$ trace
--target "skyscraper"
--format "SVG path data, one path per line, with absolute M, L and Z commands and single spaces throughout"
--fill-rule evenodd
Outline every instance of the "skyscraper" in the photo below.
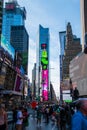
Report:
M 20 62 L 19 60 L 18 62 L 18 58 L 19 57 L 20 57 L 20 56 L 18 56 L 17 57 L 16 60 L 17 61 L 16 65 L 20 70 L 21 66 L 22 65 L 27 75 L 28 69 L 28 48 L 29 36 L 25 27 L 26 13 L 25 7 L 20 7 L 17 2 L 17 0 L 11 0 L 13 1 L 6 2 L 5 5 L 3 16 L 3 24 L 2 33 L 6 40 L 13 46 L 16 51 L 16 54 L 19 55 L 17 54 L 21 53 L 21 55 Z
M 61 31 L 63 32 L 59 32 L 60 46 L 60 81 L 64 80 L 62 79 L 63 77 L 62 73 L 63 74 L 62 72 L 63 68 L 62 69 L 63 65 L 63 58 L 65 50 L 66 40 L 66 31 Z
M 39 27 L 39 39 L 37 49 L 37 66 L 38 70 L 37 75 L 38 78 L 37 79 L 38 96 L 40 96 L 44 99 L 42 100 L 48 100 L 49 96 L 49 28 L 43 28 L 40 24 Z
M 28 46 L 29 38 L 29 36 L 27 32 L 25 27 L 23 26 L 11 26 L 11 42 L 10 40 L 11 45 L 15 48 L 16 52 L 19 52 L 21 55 L 22 59 L 22 63 L 20 64 L 22 64 L 24 69 L 27 74 L 28 70 L 28 48 L 29 44 Z
M 5 3 L 5 7 L 3 11 L 3 20 L 2 33 L 5 37 L 8 42 L 10 43 L 11 26 L 13 25 L 14 26 L 25 25 L 26 13 L 26 11 L 24 7 L 20 7 L 17 2 L 16 0 L 13 0 L 15 1 L 7 2 Z
M 85 38 L 85 33 L 87 33 L 87 0 L 80 0 L 81 4 L 81 19 L 82 33 L 82 52 L 84 50 Z
M 81 52 L 81 49 L 80 38 L 77 38 L 74 34 L 73 36 L 71 24 L 69 23 L 67 24 L 66 33 L 66 41 L 65 52 L 63 62 L 63 79 L 65 79 L 69 78 L 69 65 L 71 60 L 80 52 Z
M 63 79 L 63 59 L 65 50 L 66 42 L 66 31 L 62 31 L 60 32 L 59 33 L 60 46 L 60 58 L 59 56 L 60 62 L 60 99 L 62 102 L 62 93 L 61 86 Z

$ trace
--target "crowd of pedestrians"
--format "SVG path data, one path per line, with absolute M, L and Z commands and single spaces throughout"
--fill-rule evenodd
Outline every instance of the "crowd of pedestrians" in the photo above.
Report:
M 19 106 L 13 107 L 12 112 L 13 110 L 13 117 L 12 126 L 12 130 L 26 130 L 26 128 L 29 124 L 29 118 L 30 114 L 28 110 L 29 106 L 31 108 L 33 113 L 34 113 L 34 118 L 36 118 L 37 126 L 40 127 L 42 123 L 42 121 L 44 121 L 43 123 L 49 124 L 49 122 L 56 125 L 58 128 L 58 130 L 87 130 L 87 99 L 85 99 L 83 98 L 74 103 L 69 104 L 64 102 L 61 103 L 63 104 L 55 104 L 47 103 L 49 104 L 41 103 L 36 103 L 35 107 L 32 107 L 32 105 L 25 107 L 27 106 Z M 6 107 L 1 104 L 0 107 L 0 130 L 10 130 L 8 129 L 7 114 L 5 108 Z M 31 102 L 30 104 L 32 104 Z M 36 113 L 36 117 L 35 115 Z
M 36 110 L 37 114 L 37 123 L 40 127 L 41 125 L 41 116 L 45 121 L 43 122 L 48 124 L 50 120 L 53 124 L 54 122 L 58 128 L 58 130 L 87 130 L 87 99 L 82 98 L 82 99 L 79 100 L 74 103 L 69 104 L 64 102 L 62 102 L 61 106 L 60 104 L 54 105 L 56 104 L 38 104 L 35 110 Z

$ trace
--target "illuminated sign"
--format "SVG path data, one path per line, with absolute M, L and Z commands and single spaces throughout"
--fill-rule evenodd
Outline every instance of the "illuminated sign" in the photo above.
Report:
M 41 44 L 41 49 L 47 49 L 47 44 L 43 43 L 45 44 Z
M 48 99 L 48 63 L 49 65 L 48 57 L 47 46 L 48 45 L 44 43 L 42 44 L 41 45 L 41 58 L 42 72 L 42 96 L 44 101 L 47 101 Z
M 6 3 L 5 9 L 6 8 L 8 10 L 13 10 L 15 7 L 14 3 Z
M 48 61 L 47 51 L 45 50 L 42 51 L 41 59 L 42 69 L 45 69 L 43 70 L 47 69 Z
M 6 51 L 11 55 L 12 59 L 14 59 L 15 54 L 15 50 L 10 43 L 6 40 L 4 36 L 1 35 L 1 45 L 5 50 Z
M 16 78 L 15 91 L 20 92 L 22 92 L 23 88 L 23 80 L 21 76 L 19 75 L 18 74 Z
M 42 57 L 47 58 L 47 51 L 44 49 L 42 52 Z
M 42 70 L 42 95 L 44 100 L 48 100 L 48 70 Z

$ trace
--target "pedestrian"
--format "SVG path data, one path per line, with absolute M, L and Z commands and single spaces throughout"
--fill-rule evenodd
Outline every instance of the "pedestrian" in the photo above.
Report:
M 22 109 L 24 108 L 20 107 L 19 106 L 17 113 L 17 117 L 16 126 L 16 130 L 22 130 L 22 126 L 23 120 L 24 116 L 23 118 Z
M 23 114 L 23 130 L 26 130 L 26 128 L 29 124 L 28 118 L 29 116 L 29 112 L 28 114 L 27 108 L 24 108 L 22 112 Z
M 7 123 L 7 114 L 3 106 L 1 104 L 0 107 L 0 130 L 8 130 Z
M 39 104 L 36 109 L 37 113 L 37 125 L 40 126 L 41 126 L 41 119 L 42 113 L 41 106 Z
M 59 120 L 60 124 L 59 122 L 60 127 L 59 125 L 60 129 L 61 130 L 66 130 L 66 117 L 65 104 L 61 104 L 63 105 L 60 107 Z
M 76 107 L 77 105 L 77 110 L 73 116 L 72 115 L 72 119 L 71 130 L 87 130 L 87 98 L 85 99 L 81 99 L 77 102 Z
M 17 116 L 17 110 L 18 110 L 17 106 L 13 106 L 13 110 L 12 108 L 13 114 L 13 119 L 12 126 L 12 130 L 14 130 L 16 128 Z
M 46 119 L 46 123 L 49 123 L 49 106 L 47 105 L 45 109 Z

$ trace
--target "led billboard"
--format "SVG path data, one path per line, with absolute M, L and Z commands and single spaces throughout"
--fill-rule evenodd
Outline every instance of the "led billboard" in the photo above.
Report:
M 4 36 L 1 35 L 1 45 L 5 50 L 6 51 L 11 55 L 12 59 L 14 59 L 15 55 L 15 50 L 10 43 L 6 40 Z
M 48 45 L 44 43 L 42 44 L 41 45 L 41 58 L 42 72 L 42 96 L 44 101 L 47 101 L 48 99 L 48 62 L 49 64 L 48 57 L 47 46 Z
M 15 91 L 20 92 L 22 92 L 23 88 L 23 80 L 21 76 L 19 75 L 16 76 L 16 77 L 15 90 Z
M 44 100 L 48 100 L 48 70 L 42 70 L 42 95 Z

